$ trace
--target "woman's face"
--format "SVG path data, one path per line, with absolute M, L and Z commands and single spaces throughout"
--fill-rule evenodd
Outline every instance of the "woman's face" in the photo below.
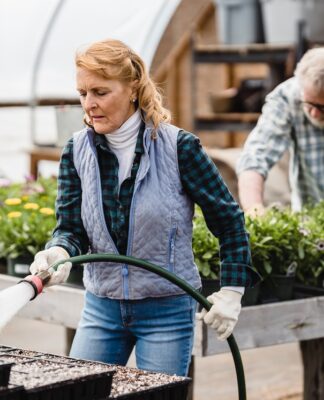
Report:
M 88 116 L 91 124 L 97 133 L 102 134 L 107 134 L 112 132 L 119 128 L 135 111 L 135 106 L 132 100 L 136 97 L 134 89 L 135 83 L 127 85 L 117 80 L 108 80 L 96 73 L 83 68 L 77 68 L 77 74 L 76 78 L 77 84 L 77 90 L 79 91 L 81 104 L 85 112 Z
M 304 112 L 306 116 L 313 125 L 318 127 L 322 129 L 324 128 L 324 93 L 319 93 L 310 86 L 305 85 L 302 95 L 303 105 Z

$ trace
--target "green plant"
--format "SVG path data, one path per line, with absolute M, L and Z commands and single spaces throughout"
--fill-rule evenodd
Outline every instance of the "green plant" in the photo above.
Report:
M 217 238 L 210 232 L 206 225 L 201 209 L 199 207 L 195 207 L 195 215 L 193 221 L 193 250 L 195 262 L 197 265 L 201 277 L 211 279 L 219 279 L 220 275 L 219 243 Z
M 246 228 L 249 233 L 253 266 L 261 274 L 264 279 L 274 274 L 285 275 L 295 268 L 298 281 L 311 285 L 321 285 L 324 278 L 324 200 L 314 206 L 307 206 L 300 212 L 294 212 L 289 208 L 283 208 L 273 207 L 267 210 L 264 216 L 255 218 L 246 217 Z M 195 210 L 193 237 L 193 250 L 196 264 L 202 277 L 219 278 L 220 265 L 218 240 L 211 234 L 206 225 L 201 211 L 197 206 Z
M 272 274 L 279 274 L 286 275 L 289 266 L 298 261 L 301 254 L 300 249 L 302 235 L 299 230 L 299 220 L 298 215 L 293 213 L 288 209 L 271 208 L 266 212 L 264 216 L 258 218 L 246 217 L 246 226 L 250 236 L 251 251 L 254 268 L 255 267 L 263 277 Z
M 294 212 L 287 208 L 280 209 L 275 207 L 268 209 L 263 217 L 256 218 L 246 217 L 246 226 L 250 235 L 251 251 L 254 266 L 264 278 L 270 275 L 276 274 L 287 275 L 290 271 L 291 267 L 295 265 L 297 279 L 301 282 L 313 285 L 317 283 L 317 279 L 324 271 L 323 249 L 320 248 L 324 237 L 324 201 L 315 206 L 310 207 L 306 207 L 300 212 Z M 322 223 L 318 223 L 321 219 Z
M 301 248 L 302 256 L 300 260 L 300 267 L 297 271 L 297 276 L 298 280 L 306 284 L 323 286 L 324 272 L 324 200 L 314 206 L 306 206 L 300 214 L 300 230 L 303 236 L 302 246 Z
M 0 257 L 9 257 L 14 258 L 19 256 L 28 254 L 33 255 L 40 250 L 44 248 L 45 243 L 48 241 L 55 226 L 54 206 L 56 194 L 56 179 L 52 178 L 39 178 L 37 181 L 27 180 L 23 183 L 16 183 L 3 185 L 0 189 Z

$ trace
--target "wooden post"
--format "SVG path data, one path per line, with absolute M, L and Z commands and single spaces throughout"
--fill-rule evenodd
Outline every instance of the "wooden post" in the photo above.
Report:
M 300 346 L 304 368 L 304 395 L 303 400 L 324 400 L 324 338 L 319 338 L 321 339 L 304 340 L 300 342 Z
M 65 354 L 68 355 L 70 355 L 69 354 L 72 344 L 76 331 L 75 329 L 71 328 L 66 328 L 66 339 Z

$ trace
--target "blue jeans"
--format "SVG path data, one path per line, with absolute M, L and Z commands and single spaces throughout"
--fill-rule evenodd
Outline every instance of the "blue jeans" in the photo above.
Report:
M 98 297 L 86 291 L 84 310 L 71 348 L 70 357 L 99 361 L 112 364 L 125 365 L 135 345 L 136 365 L 140 369 L 183 376 L 187 375 L 192 352 L 196 302 L 190 295 L 183 295 L 137 300 L 116 300 Z

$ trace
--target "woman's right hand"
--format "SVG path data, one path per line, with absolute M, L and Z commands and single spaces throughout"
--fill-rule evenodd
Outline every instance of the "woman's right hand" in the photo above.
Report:
M 56 270 L 51 269 L 51 265 L 59 261 L 66 259 L 70 257 L 66 250 L 63 247 L 55 246 L 48 249 L 41 251 L 36 254 L 33 262 L 30 267 L 30 271 L 33 275 L 43 270 L 47 270 L 51 273 L 51 277 L 46 286 L 50 286 L 66 282 L 68 278 L 72 266 L 72 262 L 65 262 L 64 264 L 60 264 Z

